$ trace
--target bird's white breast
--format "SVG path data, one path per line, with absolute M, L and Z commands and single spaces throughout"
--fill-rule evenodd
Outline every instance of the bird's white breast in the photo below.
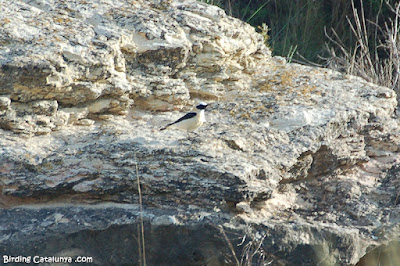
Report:
M 201 126 L 205 121 L 205 117 L 204 110 L 201 110 L 199 114 L 198 113 L 199 119 L 199 126 Z
M 196 116 L 195 116 L 192 118 L 181 121 L 175 124 L 171 125 L 171 128 L 175 128 L 183 130 L 192 131 L 196 129 L 202 125 L 205 121 L 205 117 L 204 110 L 199 111 L 201 112 L 197 112 Z

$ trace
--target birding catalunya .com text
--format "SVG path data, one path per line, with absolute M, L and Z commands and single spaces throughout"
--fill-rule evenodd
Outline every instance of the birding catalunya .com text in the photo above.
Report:
M 3 255 L 2 258 L 3 264 L 10 264 L 15 265 L 16 263 L 27 264 L 34 263 L 32 264 L 53 263 L 94 263 L 94 262 L 92 257 L 82 256 L 73 257 L 67 256 L 15 256 Z

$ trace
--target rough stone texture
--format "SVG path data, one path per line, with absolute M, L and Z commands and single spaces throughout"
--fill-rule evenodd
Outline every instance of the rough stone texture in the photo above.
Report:
M 249 25 L 228 16 L 219 8 L 192 1 L 162 1 L 158 4 L 151 1 L 52 1 L 40 0 L 10 1 L 1 0 L 0 5 L 0 77 L 1 83 L 0 98 L 0 128 L 26 134 L 46 134 L 68 124 L 87 124 L 87 118 L 92 119 L 110 118 L 110 115 L 126 115 L 132 106 L 148 110 L 168 110 L 185 107 L 193 96 L 210 99 L 218 99 L 231 89 L 246 89 L 252 86 L 253 75 L 270 59 L 270 52 L 263 46 L 262 39 Z
M 139 261 L 138 245 L 140 217 L 137 177 L 141 185 L 146 251 L 149 265 L 222 265 L 236 262 L 221 230 L 222 226 L 235 249 L 238 259 L 252 248 L 260 248 L 257 256 L 265 255 L 268 262 L 292 265 L 355 265 L 368 251 L 398 241 L 400 192 L 399 173 L 399 127 L 394 112 L 397 103 L 395 92 L 357 78 L 328 70 L 285 63 L 282 58 L 273 58 L 258 34 L 248 25 L 227 16 L 218 8 L 192 1 L 17 1 L 0 1 L 0 202 L 0 251 L 6 255 L 77 256 L 92 256 L 98 265 L 135 263 Z M 210 105 L 206 113 L 207 123 L 194 134 L 172 130 L 160 131 L 161 126 L 181 116 L 196 100 L 208 101 Z

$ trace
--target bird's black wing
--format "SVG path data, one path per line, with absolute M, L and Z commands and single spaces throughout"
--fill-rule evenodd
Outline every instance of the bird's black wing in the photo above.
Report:
M 168 124 L 168 126 L 170 126 L 177 123 L 181 122 L 181 121 L 195 117 L 198 114 L 195 112 L 190 112 L 188 113 L 176 121 L 172 123 Z
M 195 117 L 198 114 L 195 112 L 191 112 L 187 113 L 187 114 L 176 121 L 172 123 L 166 125 L 164 128 L 163 128 L 159 130 L 164 130 L 168 127 L 174 124 L 181 122 L 181 121 Z

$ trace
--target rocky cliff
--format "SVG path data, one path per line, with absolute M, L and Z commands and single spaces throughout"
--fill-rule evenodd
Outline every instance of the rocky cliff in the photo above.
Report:
M 273 57 L 260 36 L 249 25 L 228 16 L 218 8 L 194 1 L 128 1 L 118 0 L 72 1 L 28 0 L 8 1 L 0 0 L 0 203 L 1 253 L 8 256 L 84 256 L 92 258 L 94 264 L 103 265 L 143 262 L 140 240 L 142 218 L 148 265 L 213 265 L 236 264 L 242 260 L 293 265 L 348 265 L 373 262 L 376 251 L 380 251 L 380 263 L 390 253 L 400 235 L 399 127 L 394 112 L 397 103 L 395 92 L 357 78 L 328 70 L 286 63 L 283 58 Z M 205 125 L 192 134 L 175 130 L 158 131 L 162 126 L 178 118 L 200 100 L 209 102 Z

